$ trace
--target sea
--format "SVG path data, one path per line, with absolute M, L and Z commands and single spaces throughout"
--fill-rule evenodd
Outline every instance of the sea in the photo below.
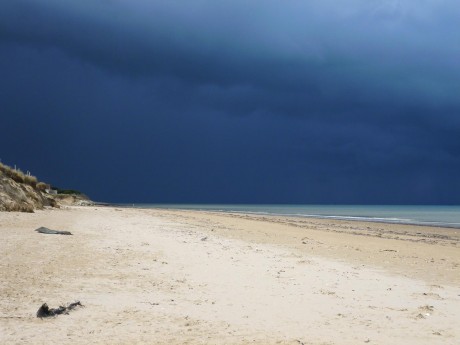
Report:
M 435 226 L 453 228 L 460 228 L 460 206 L 428 205 L 318 205 L 309 205 L 241 204 L 133 204 L 132 206 L 140 208 L 181 209 L 186 210 L 197 210 L 221 212 L 234 212 L 250 214 L 289 216 L 364 221 L 404 224 Z

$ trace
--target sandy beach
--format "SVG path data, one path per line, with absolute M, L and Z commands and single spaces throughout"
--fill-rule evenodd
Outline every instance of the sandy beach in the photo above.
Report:
M 65 207 L 59 210 L 49 209 L 32 213 L 0 213 L 0 344 L 306 344 L 460 344 L 460 229 L 454 229 L 362 222 L 189 211 L 103 207 Z M 84 306 L 64 315 L 44 319 L 36 318 L 37 309 L 45 302 L 52 308 L 79 300 Z M 73 232 L 72 236 L 39 234 L 33 230 L 41 226 Z

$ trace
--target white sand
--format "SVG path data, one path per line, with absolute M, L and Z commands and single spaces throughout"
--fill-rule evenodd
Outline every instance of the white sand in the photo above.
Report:
M 219 214 L 202 212 L 73 207 L 68 209 L 39 211 L 34 214 L 0 213 L 0 344 L 327 344 L 460 344 L 460 236 L 457 230 L 366 223 Z M 37 319 L 34 314 L 43 302 L 53 307 L 79 299 L 85 307 L 51 319 Z M 33 232 L 40 226 L 72 231 L 74 236 L 45 235 Z

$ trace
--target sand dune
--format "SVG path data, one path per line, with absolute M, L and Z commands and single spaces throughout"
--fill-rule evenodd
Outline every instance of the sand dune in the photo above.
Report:
M 100 207 L 70 207 L 65 209 L 39 211 L 33 214 L 0 213 L 0 254 L 0 344 L 347 344 L 460 344 L 460 230 L 384 224 L 187 211 L 147 210 Z M 36 319 L 35 314 L 42 303 L 56 306 L 80 300 L 84 307 L 50 319 Z M 71 231 L 73 236 L 46 235 L 34 232 L 40 226 Z

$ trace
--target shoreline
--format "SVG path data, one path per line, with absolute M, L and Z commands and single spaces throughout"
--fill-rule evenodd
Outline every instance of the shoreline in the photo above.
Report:
M 212 204 L 206 205 L 202 208 L 196 207 L 192 207 L 188 208 L 187 206 L 182 207 L 157 206 L 154 204 L 125 204 L 96 203 L 97 205 L 102 206 L 128 208 L 148 209 L 167 210 L 199 211 L 206 212 L 229 213 L 255 215 L 300 218 L 325 219 L 349 221 L 365 222 L 389 224 L 404 225 L 409 225 L 425 227 L 431 227 L 455 229 L 460 230 L 460 223 L 446 223 L 435 221 L 420 221 L 409 219 L 393 218 L 389 218 L 373 216 L 353 216 L 331 215 L 302 214 L 267 212 L 248 211 L 227 209 L 220 209 L 206 208 L 206 206 L 212 206 Z M 383 206 L 399 206 L 397 205 L 371 205 L 376 207 Z M 438 205 L 422 205 L 425 207 L 435 207 Z M 458 207 L 458 205 L 450 205 L 447 207 Z M 410 207 L 418 205 L 401 205 Z M 274 205 L 265 205 L 269 207 Z M 318 206 L 316 205 L 307 205 L 310 206 Z M 225 204 L 221 206 L 229 206 Z M 281 205 L 284 206 L 291 206 L 289 205 Z M 344 205 L 347 206 L 354 206 L 352 205 Z M 355 205 L 361 207 L 362 205 Z
M 460 339 L 458 321 L 460 314 L 460 235 L 453 229 L 325 219 L 313 219 L 183 210 L 145 209 L 100 206 L 72 207 L 55 210 L 49 209 L 30 214 L 0 213 L 1 251 L 0 272 L 0 344 L 45 344 L 51 342 L 66 344 L 230 344 L 323 344 L 348 345 L 360 343 L 392 344 L 456 344 Z M 53 307 L 78 300 L 85 306 L 66 315 L 46 320 L 37 319 L 34 314 L 43 302 Z M 42 235 L 32 231 L 39 226 L 71 231 L 73 236 Z
M 395 221 L 380 219 L 374 219 L 366 217 L 337 216 L 308 215 L 294 214 L 269 213 L 255 212 L 242 212 L 219 210 L 189 210 L 191 211 L 211 212 L 220 213 L 239 214 L 244 215 L 267 216 L 280 217 L 293 218 L 322 219 L 327 220 L 348 221 L 366 223 L 375 223 L 386 224 L 403 225 L 416 226 L 432 228 L 440 228 L 453 229 L 460 230 L 460 225 L 446 225 L 441 223 L 433 222 L 411 222 Z M 163 208 L 155 208 L 151 208 L 160 210 Z M 179 210 L 187 210 L 189 209 L 176 209 Z M 150 209 L 148 208 L 139 208 L 142 209 Z M 170 211 L 175 209 L 171 208 Z

